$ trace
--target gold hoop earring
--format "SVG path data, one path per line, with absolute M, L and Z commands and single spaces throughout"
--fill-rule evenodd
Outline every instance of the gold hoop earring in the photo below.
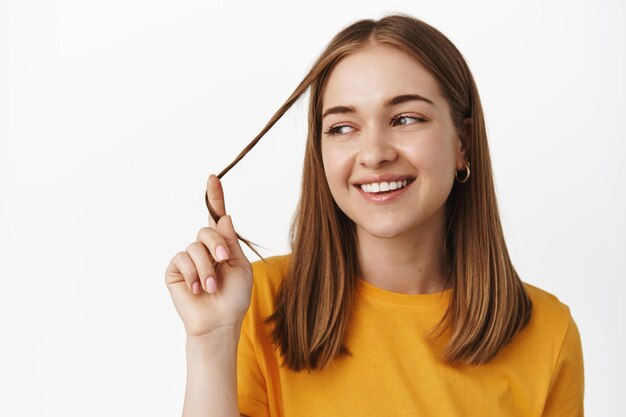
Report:
M 468 179 L 470 176 L 470 164 L 468 161 L 465 166 L 466 175 L 465 176 L 463 180 L 460 180 L 458 176 L 458 172 L 460 171 L 455 171 L 455 176 L 456 180 L 460 183 L 465 183 Z

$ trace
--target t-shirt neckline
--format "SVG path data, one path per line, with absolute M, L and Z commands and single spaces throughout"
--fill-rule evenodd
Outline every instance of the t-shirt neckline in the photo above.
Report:
M 373 285 L 361 278 L 357 276 L 357 288 L 364 296 L 370 299 L 398 305 L 421 307 L 444 307 L 449 303 L 452 292 L 452 287 L 439 292 L 423 294 L 405 294 L 382 289 Z

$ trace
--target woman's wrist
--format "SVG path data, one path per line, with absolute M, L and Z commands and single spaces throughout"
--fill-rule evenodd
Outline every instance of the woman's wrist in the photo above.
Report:
M 227 348 L 232 345 L 237 346 L 239 340 L 241 328 L 241 323 L 233 323 L 235 324 L 224 325 L 217 328 L 208 333 L 201 335 L 192 335 L 194 336 L 187 335 L 186 344 L 188 349 L 193 349 L 197 347 L 202 348 L 208 348 L 212 349 Z

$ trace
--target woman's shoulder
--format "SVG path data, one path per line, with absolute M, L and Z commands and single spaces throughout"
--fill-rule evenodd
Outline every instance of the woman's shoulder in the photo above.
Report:
M 556 295 L 529 283 L 523 282 L 524 287 L 532 303 L 532 313 L 529 327 L 535 329 L 541 335 L 552 334 L 556 343 L 562 342 L 567 335 L 578 331 L 571 313 L 569 305 L 560 300 Z
M 260 315 L 267 315 L 272 313 L 274 306 L 274 299 L 277 292 L 283 279 L 287 274 L 291 257 L 291 253 L 268 257 L 263 260 L 259 260 L 251 263 L 253 271 L 253 288 L 252 293 L 251 308 L 255 309 Z
M 549 317 L 559 321 L 566 320 L 570 314 L 569 306 L 563 302 L 554 294 L 527 282 L 523 282 L 524 287 L 533 304 L 533 311 L 537 310 L 537 312 L 547 317 Z
M 550 374 L 549 391 L 544 411 L 545 415 L 551 415 L 563 412 L 569 415 L 582 415 L 584 390 L 584 363 L 581 338 L 577 325 L 572 316 L 569 306 L 561 301 L 556 295 L 528 283 L 524 283 L 525 288 L 533 304 L 532 316 L 528 328 L 523 330 L 521 334 L 527 334 L 525 338 L 528 343 L 519 345 L 524 352 L 524 364 L 538 364 L 542 362 L 536 358 L 550 358 Z
M 268 285 L 271 286 L 279 285 L 288 270 L 289 264 L 291 257 L 291 253 L 278 255 L 265 258 L 251 263 L 253 271 L 254 284 Z

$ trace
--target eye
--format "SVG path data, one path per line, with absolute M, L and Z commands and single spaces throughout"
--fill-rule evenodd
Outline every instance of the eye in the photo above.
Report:
M 392 125 L 408 125 L 413 124 L 416 122 L 407 122 L 408 118 L 413 120 L 418 122 L 417 123 L 423 123 L 427 122 L 427 119 L 419 117 L 415 117 L 406 115 L 399 115 L 392 120 Z
M 351 128 L 351 126 L 347 125 L 337 125 L 329 128 L 324 132 L 325 134 L 333 136 L 334 135 L 339 135 L 344 134 L 349 132 L 342 131 L 342 129 L 347 128 Z

